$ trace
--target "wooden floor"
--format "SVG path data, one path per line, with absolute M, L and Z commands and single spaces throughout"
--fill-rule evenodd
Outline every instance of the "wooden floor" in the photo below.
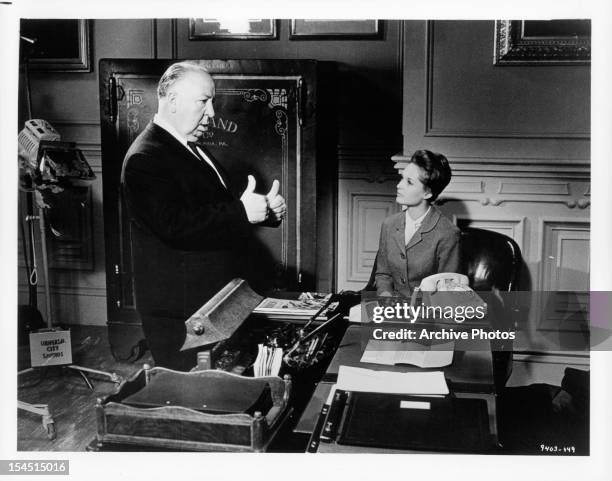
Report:
M 94 439 L 96 431 L 96 423 L 94 407 L 97 399 L 113 392 L 117 385 L 96 375 L 88 376 L 95 388 L 91 391 L 78 373 L 70 369 L 51 368 L 44 371 L 37 371 L 19 376 L 18 387 L 18 400 L 32 403 L 47 403 L 56 425 L 56 439 L 49 440 L 41 421 L 41 417 L 22 410 L 18 410 L 18 433 L 17 446 L 19 451 L 84 451 L 89 443 Z M 146 362 L 152 363 L 149 352 L 135 363 L 119 362 L 112 357 L 107 338 L 107 328 L 103 326 L 70 326 L 74 364 L 104 371 L 114 372 L 123 377 L 128 377 Z M 25 346 L 18 349 L 19 369 L 29 368 L 29 348 Z

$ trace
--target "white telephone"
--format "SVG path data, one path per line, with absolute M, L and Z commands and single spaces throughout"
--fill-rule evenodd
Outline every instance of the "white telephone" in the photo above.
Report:
M 465 291 L 470 289 L 468 277 L 462 274 L 456 273 L 439 273 L 427 277 L 422 280 L 418 289 L 422 291 L 436 292 L 437 291 Z
M 480 306 L 486 313 L 486 304 L 475 291 L 470 288 L 468 277 L 462 274 L 456 273 L 439 273 L 427 277 L 422 280 L 420 286 L 413 291 L 411 298 L 411 305 L 416 306 L 420 294 L 422 302 L 430 306 L 459 306 L 466 307 L 470 306 L 475 308 Z M 448 292 L 453 292 L 453 294 L 444 294 Z

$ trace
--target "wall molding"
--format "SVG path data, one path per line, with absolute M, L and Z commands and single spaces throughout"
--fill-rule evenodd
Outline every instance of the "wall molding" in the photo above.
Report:
M 503 181 L 499 183 L 498 194 L 515 194 L 526 195 L 530 194 L 566 196 L 570 195 L 570 186 L 568 182 L 562 183 L 541 183 L 509 182 Z
M 444 191 L 445 194 L 484 194 L 486 185 L 484 181 L 466 180 L 452 180 L 448 187 Z
M 76 118 L 64 119 L 56 118 L 46 119 L 52 125 L 66 125 L 89 126 L 100 126 L 100 122 L 99 119 Z
M 489 206 L 498 207 L 506 203 L 527 203 L 540 204 L 545 203 L 565 205 L 567 208 L 572 209 L 577 208 L 582 210 L 590 207 L 591 203 L 590 199 L 573 199 L 569 200 L 555 199 L 548 199 L 537 196 L 509 198 L 504 198 L 484 196 L 475 198 L 457 197 L 458 198 L 448 197 L 443 193 L 436 202 L 442 205 L 449 202 L 462 202 L 469 201 L 478 202 L 484 206 Z
M 427 127 L 424 133 L 424 137 L 466 138 L 492 138 L 515 139 L 565 139 L 590 140 L 590 132 L 555 132 L 551 133 L 541 132 L 532 132 L 520 131 L 512 132 L 499 130 L 495 131 L 479 130 L 475 129 L 471 130 L 460 130 L 442 129 Z M 428 118 L 426 122 L 432 122 Z
M 349 223 L 347 227 L 347 244 L 346 249 L 348 261 L 345 266 L 345 282 L 357 282 L 365 284 L 369 279 L 377 249 L 368 252 L 363 244 L 366 240 L 366 219 L 365 212 L 368 208 L 380 211 L 384 210 L 385 214 L 381 216 L 381 220 L 392 214 L 396 210 L 395 195 L 382 194 L 358 190 L 348 192 L 347 217 Z M 374 235 L 378 240 L 379 230 Z M 353 233 L 357 235 L 355 239 Z
M 547 159 L 535 158 L 531 159 L 476 157 L 450 157 L 450 161 L 453 169 L 453 180 L 439 199 L 439 203 L 473 201 L 485 206 L 499 207 L 509 203 L 532 203 L 561 204 L 570 209 L 587 209 L 591 206 L 590 191 L 590 161 L 582 159 Z M 389 149 L 379 145 L 353 145 L 343 144 L 338 146 L 339 172 L 339 180 L 361 180 L 369 183 L 382 184 L 388 182 L 397 182 L 399 172 L 411 158 L 402 154 L 392 155 L 390 163 L 387 156 Z M 571 182 L 589 182 L 583 194 L 572 195 Z
M 435 21 L 431 20 L 426 22 L 426 28 L 425 81 L 425 104 L 424 137 L 469 138 L 492 138 L 515 139 L 566 139 L 589 140 L 591 136 L 590 132 L 578 131 L 550 132 L 515 131 L 468 129 L 463 130 L 459 129 L 444 129 L 436 128 L 433 124 L 434 102 L 433 90 L 434 76 L 434 39 Z
M 151 58 L 153 59 L 157 59 L 158 55 L 157 42 L 157 19 L 151 19 L 151 34 L 150 38 Z
M 178 59 L 178 20 L 174 17 L 171 21 L 171 51 L 172 59 L 174 60 Z
M 453 178 L 450 185 L 440 196 L 438 203 L 474 201 L 484 206 L 498 207 L 508 203 L 564 204 L 568 209 L 587 209 L 591 206 L 590 191 L 590 164 L 579 160 L 563 161 L 565 160 L 547 161 L 538 158 L 535 163 L 517 163 L 517 159 L 499 159 L 483 162 L 480 157 L 458 159 L 452 157 L 449 159 L 453 170 Z M 411 157 L 399 154 L 392 157 L 396 169 L 401 171 Z M 571 183 L 588 183 L 584 192 L 572 194 L 573 187 Z M 585 187 L 579 184 L 574 190 L 581 192 Z M 478 159 L 478 163 L 472 161 Z
M 546 274 L 549 267 L 549 261 L 553 259 L 547 258 L 547 234 L 551 231 L 557 230 L 574 231 L 584 233 L 588 233 L 589 237 L 591 232 L 589 219 L 581 219 L 553 216 L 541 216 L 538 223 L 538 227 L 540 234 L 538 241 L 537 251 L 538 253 L 540 266 L 539 279 L 539 290 L 544 291 L 548 290 L 547 279 Z M 548 283 L 552 282 L 552 279 L 548 279 Z
M 462 157 L 454 156 L 447 156 L 452 168 L 454 176 L 460 175 L 482 177 L 500 177 L 517 178 L 521 177 L 577 180 L 585 180 L 590 181 L 591 169 L 591 163 L 589 159 L 549 159 L 538 157 L 520 157 L 466 156 Z M 397 153 L 390 158 L 395 163 L 395 169 L 401 169 L 410 161 L 410 156 L 402 153 Z
M 94 297 L 100 297 L 107 298 L 107 292 L 106 287 L 88 287 L 75 285 L 71 286 L 60 286 L 52 284 L 50 286 L 50 291 L 51 295 Z M 20 283 L 18 287 L 18 292 L 21 294 L 29 294 L 29 289 L 28 284 Z M 39 284 L 37 287 L 37 294 L 39 298 L 44 298 L 45 293 L 44 284 Z
M 525 228 L 526 218 L 517 216 L 503 217 L 469 216 L 459 215 L 453 215 L 454 224 L 460 227 L 464 226 L 485 229 L 499 232 L 504 230 L 508 230 L 512 233 L 509 235 L 518 245 L 524 258 L 528 257 L 528 253 L 526 249 L 527 244 L 525 236 Z M 505 235 L 509 234 L 506 232 L 501 232 Z
M 398 43 L 396 63 L 395 71 L 397 72 L 398 78 L 398 84 L 400 87 L 400 93 L 402 100 L 404 97 L 403 89 L 404 85 L 404 65 L 405 43 L 405 21 L 401 20 L 398 23 Z

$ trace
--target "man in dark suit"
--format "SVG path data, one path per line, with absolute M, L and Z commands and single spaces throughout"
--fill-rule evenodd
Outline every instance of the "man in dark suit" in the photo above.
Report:
M 200 66 L 183 61 L 169 67 L 158 83 L 158 111 L 153 120 L 136 139 L 128 150 L 123 165 L 121 182 L 130 220 L 134 267 L 134 289 L 136 304 L 148 344 L 157 365 L 179 370 L 187 370 L 195 365 L 195 352 L 180 352 L 185 336 L 184 321 L 231 279 L 243 275 L 244 256 L 252 224 L 279 225 L 286 211 L 285 200 L 278 194 L 279 183 L 275 180 L 269 193 L 265 195 L 255 193 L 256 180 L 249 176 L 247 189 L 239 198 L 223 168 L 202 146 L 194 144 L 208 128 L 209 119 L 214 116 L 215 85 L 212 77 Z

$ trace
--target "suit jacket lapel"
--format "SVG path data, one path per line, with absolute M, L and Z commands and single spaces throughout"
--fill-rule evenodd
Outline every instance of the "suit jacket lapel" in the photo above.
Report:
M 422 241 L 423 234 L 430 231 L 434 228 L 437 223 L 439 219 L 441 214 L 436 208 L 432 206 L 430 211 L 423 221 L 419 229 L 415 233 L 410 240 L 406 246 L 406 249 L 409 249 L 415 245 Z
M 197 168 L 203 169 L 214 177 L 218 182 L 218 177 L 213 168 L 208 163 L 197 158 L 193 152 L 187 147 L 180 142 L 172 135 L 164 129 L 151 121 L 149 127 L 154 130 L 155 135 L 162 136 L 164 137 L 164 142 L 173 146 L 174 150 L 184 159 L 192 163 L 192 165 L 197 165 Z M 231 191 L 230 184 L 227 173 L 214 158 L 206 148 L 199 144 L 198 145 L 214 164 L 226 185 L 227 189 Z M 221 185 L 220 183 L 220 188 L 225 188 Z
M 176 153 L 178 158 L 181 158 L 195 165 L 201 166 L 202 162 L 185 146 L 178 141 L 174 136 L 164 129 L 151 121 L 149 125 L 155 136 L 162 137 L 161 141 L 167 146 L 172 148 Z
M 198 146 L 210 160 L 215 166 L 228 189 L 230 189 L 231 183 L 227 173 L 223 167 L 210 152 L 207 148 L 200 144 L 197 144 Z
M 392 234 L 392 235 L 399 247 L 403 253 L 405 249 L 405 212 L 402 212 L 402 215 L 398 216 L 397 220 L 395 224 L 395 229 Z

